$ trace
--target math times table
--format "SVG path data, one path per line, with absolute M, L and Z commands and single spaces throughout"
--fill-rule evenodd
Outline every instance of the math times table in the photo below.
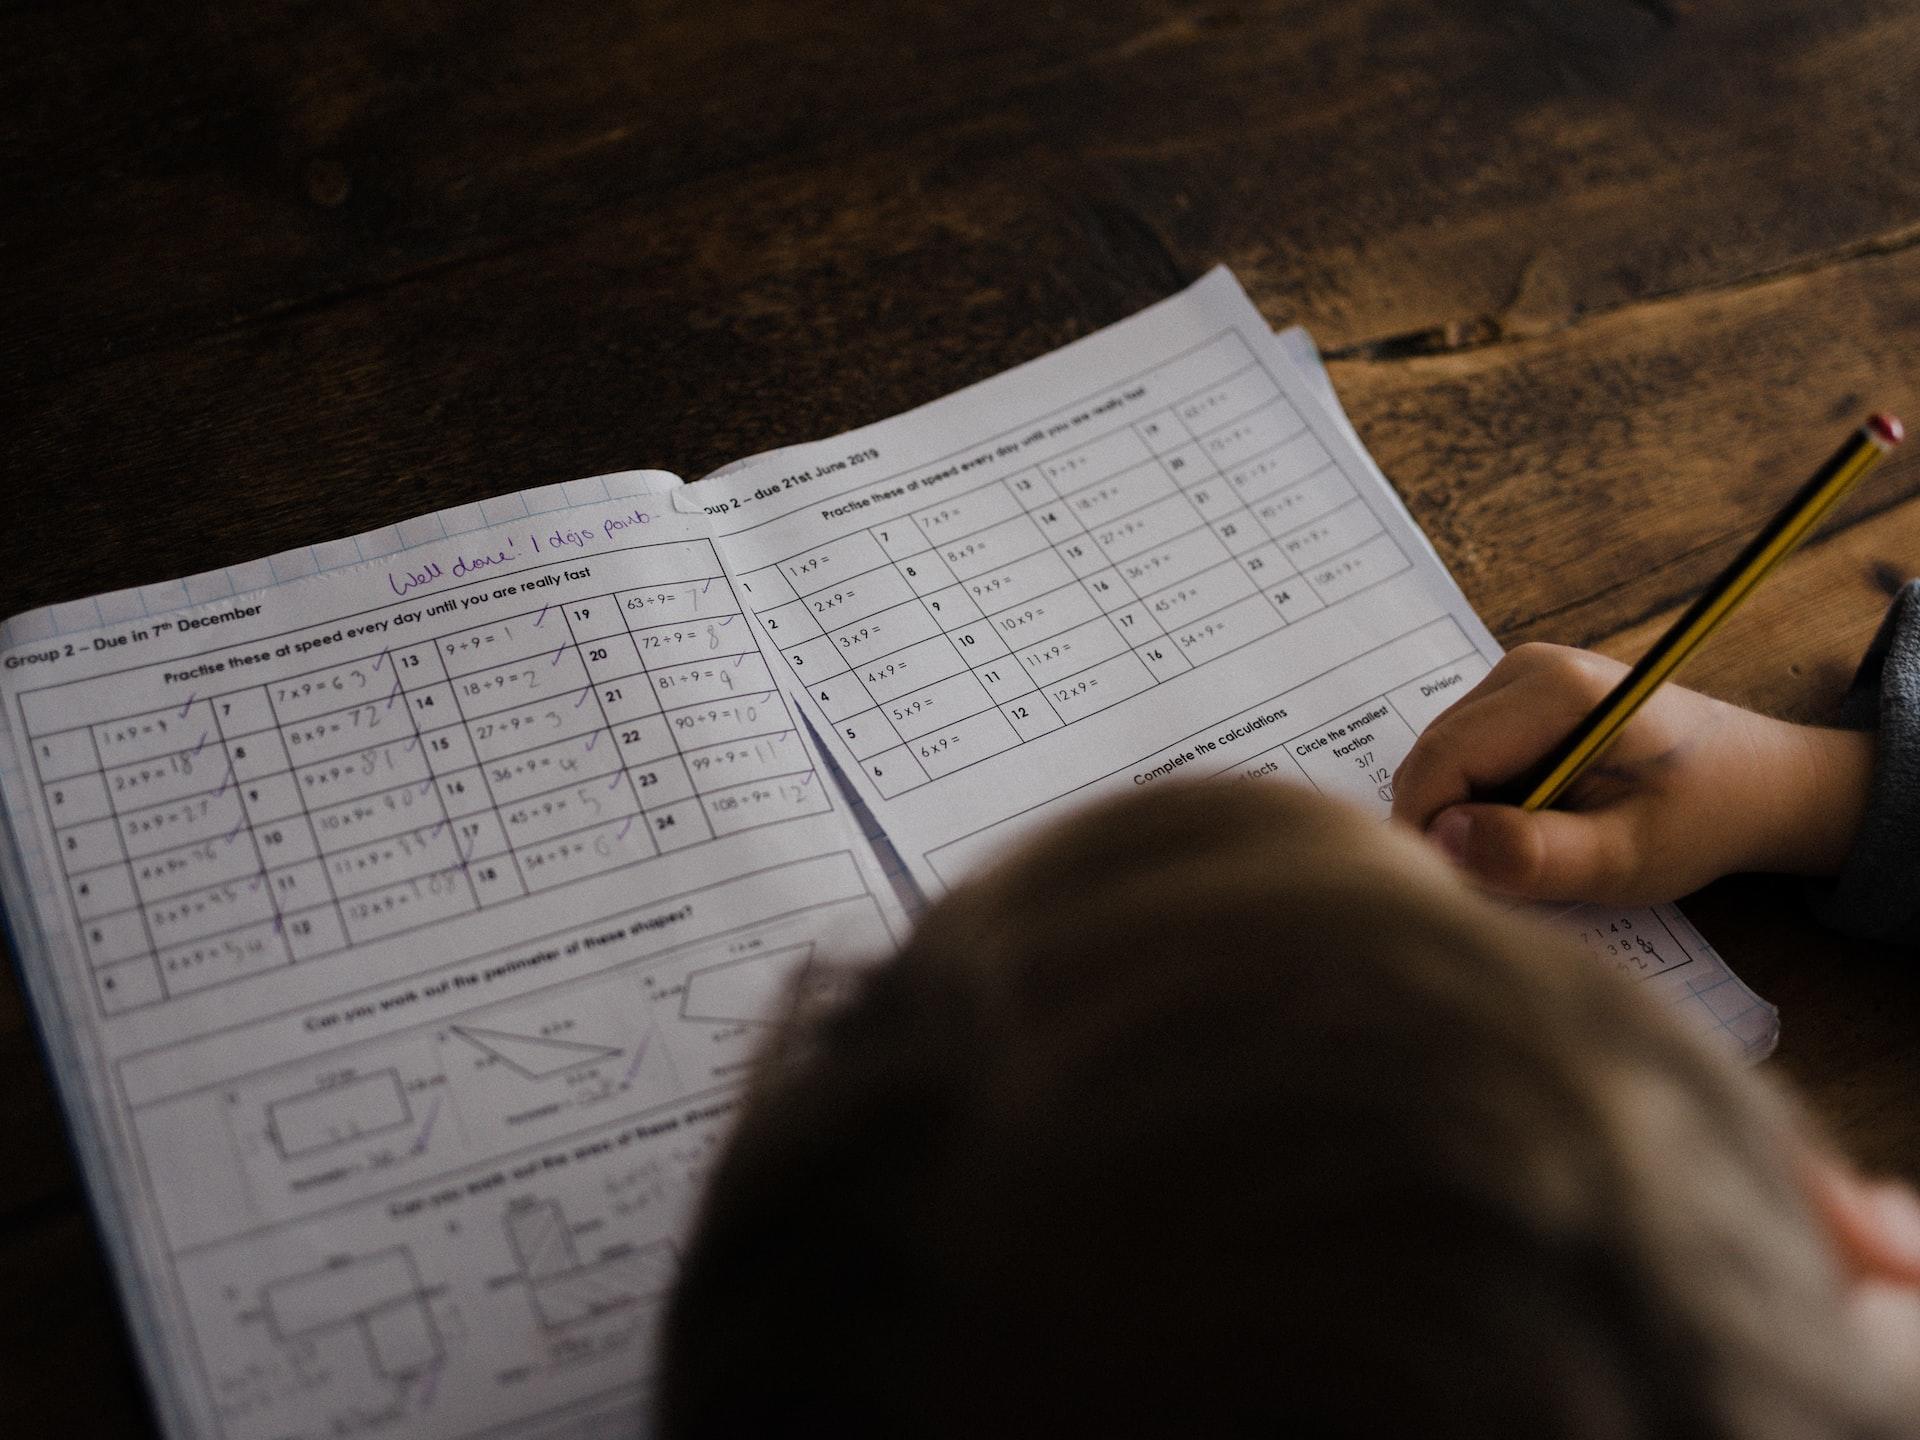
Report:
M 1187 392 L 1175 403 L 1031 466 L 802 552 L 742 577 L 756 614 L 880 793 L 890 799 L 1095 714 L 1343 601 L 1408 569 L 1409 559 L 1262 366 L 1230 334 L 1162 369 L 1231 373 Z
M 462 625 L 458 600 L 422 601 L 416 624 L 357 645 L 342 628 L 313 644 L 314 669 L 248 684 L 246 670 L 272 654 L 269 645 L 220 649 L 221 669 L 175 704 L 119 710 L 98 680 L 31 691 L 21 697 L 30 748 L 102 1012 L 113 1015 L 531 896 L 738 832 L 831 807 L 709 541 L 646 546 L 644 585 L 546 605 L 529 598 L 515 614 Z

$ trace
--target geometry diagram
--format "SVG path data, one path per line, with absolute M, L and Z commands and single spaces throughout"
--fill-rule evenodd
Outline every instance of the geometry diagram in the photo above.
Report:
M 699 1022 L 769 1024 L 778 1018 L 780 1003 L 785 996 L 789 980 L 810 962 L 814 946 L 810 944 L 755 954 L 691 971 L 685 980 L 680 1018 Z
M 439 1337 L 410 1250 L 401 1246 L 370 1255 L 337 1261 L 317 1271 L 277 1281 L 262 1288 L 262 1303 L 269 1330 L 277 1341 L 288 1342 L 346 1327 L 358 1328 L 376 1374 L 390 1380 L 407 1380 L 440 1361 L 442 1354 Z
M 267 1104 L 267 1132 L 284 1160 L 292 1159 L 409 1124 L 412 1116 L 397 1070 L 385 1069 Z
M 561 1206 L 551 1201 L 523 1201 L 510 1206 L 505 1217 L 506 1233 L 529 1289 L 530 1298 L 543 1329 L 558 1329 L 662 1299 L 672 1287 L 678 1257 L 669 1242 L 661 1240 L 636 1248 L 620 1248 L 584 1265 L 579 1261 Z
M 622 1053 L 619 1048 L 467 1026 L 450 1026 L 451 1032 L 529 1079 L 540 1079 L 596 1061 L 610 1059 Z

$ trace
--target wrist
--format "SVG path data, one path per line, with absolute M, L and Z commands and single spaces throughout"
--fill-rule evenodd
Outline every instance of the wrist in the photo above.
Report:
M 1871 793 L 1875 748 L 1872 733 L 1768 721 L 1777 728 L 1776 763 L 1763 767 L 1759 788 L 1767 812 L 1755 817 L 1750 833 L 1755 852 L 1748 869 L 1809 876 L 1832 876 L 1842 868 L 1860 832 Z

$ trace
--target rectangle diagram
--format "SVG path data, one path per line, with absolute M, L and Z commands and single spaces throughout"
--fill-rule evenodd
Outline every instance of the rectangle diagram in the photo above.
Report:
M 403 1246 L 370 1255 L 339 1260 L 315 1271 L 270 1283 L 261 1289 L 261 1304 L 270 1332 L 281 1342 L 297 1341 L 349 1326 L 360 1331 L 373 1370 L 393 1380 L 415 1374 L 440 1360 L 441 1346 L 411 1255 Z
M 266 1108 L 269 1133 L 282 1158 L 289 1160 L 406 1125 L 413 1117 L 396 1069 L 385 1069 L 269 1103 Z
M 674 1281 L 677 1260 L 670 1243 L 660 1240 L 636 1250 L 618 1254 L 529 1282 L 532 1303 L 543 1327 L 556 1329 L 664 1300 Z

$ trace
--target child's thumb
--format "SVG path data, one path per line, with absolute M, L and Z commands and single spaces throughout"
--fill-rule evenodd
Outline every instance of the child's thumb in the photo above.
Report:
M 1607 824 L 1593 817 L 1552 810 L 1528 812 L 1512 806 L 1463 803 L 1443 810 L 1429 825 L 1425 834 L 1465 870 L 1489 887 L 1514 896 L 1538 900 L 1574 901 L 1605 898 L 1620 880 L 1617 849 Z

